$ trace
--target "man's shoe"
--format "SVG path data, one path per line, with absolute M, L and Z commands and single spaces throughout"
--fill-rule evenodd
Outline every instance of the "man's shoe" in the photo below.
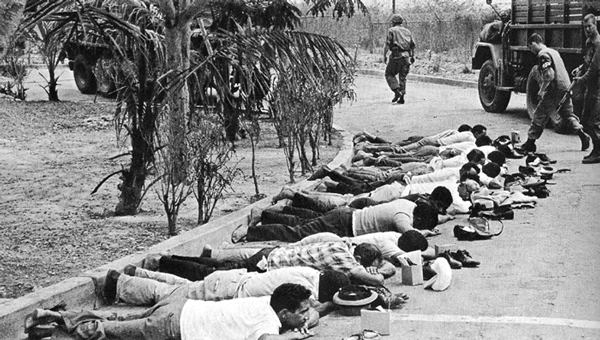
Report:
M 587 155 L 582 158 L 584 159 L 588 159 L 594 156 L 595 155 L 596 155 L 600 154 L 600 152 L 595 149 L 593 149 L 590 154 Z
M 535 153 L 537 149 L 536 145 L 535 144 L 535 140 L 531 139 L 528 139 L 524 144 L 523 143 L 519 149 L 519 152 L 524 153 L 528 152 Z
M 591 137 L 586 133 L 581 130 L 580 131 L 578 134 L 581 141 L 581 151 L 585 151 L 586 150 L 590 147 Z
M 463 267 L 476 267 L 480 265 L 480 262 L 478 261 L 473 260 L 469 253 L 465 250 L 458 250 L 458 251 L 450 253 L 451 256 L 455 259 L 462 264 Z
M 586 159 L 583 159 L 582 162 L 584 164 L 595 164 L 600 163 L 600 153 L 595 153 L 597 154 L 590 155 L 592 156 Z
M 328 175 L 331 170 L 327 165 L 323 165 L 311 175 L 308 179 L 309 180 L 313 180 L 320 179 Z
M 398 101 L 402 96 L 402 93 L 398 90 L 394 90 L 395 94 L 395 95 L 392 101 L 394 103 Z
M 116 301 L 117 287 L 117 283 L 119 278 L 121 274 L 117 271 L 111 269 L 107 273 L 104 285 L 104 295 L 107 303 L 112 304 Z
M 452 257 L 449 251 L 442 253 L 437 257 L 442 257 L 446 259 L 450 265 L 451 268 L 454 269 L 461 269 L 463 265 L 462 264 L 462 263 Z
M 397 102 L 399 103 L 397 104 L 403 104 L 405 103 L 404 94 L 401 94 L 401 95 Z
M 135 276 L 136 269 L 137 267 L 133 265 L 128 265 L 124 268 L 123 273 L 129 276 Z
M 212 250 L 213 250 L 212 246 L 209 245 L 211 244 L 205 244 L 201 253 L 200 257 L 206 257 L 210 258 L 212 254 Z
M 535 153 L 535 157 L 536 156 L 540 159 L 542 164 L 545 165 L 553 164 L 557 163 L 557 161 L 549 158 L 546 153 Z

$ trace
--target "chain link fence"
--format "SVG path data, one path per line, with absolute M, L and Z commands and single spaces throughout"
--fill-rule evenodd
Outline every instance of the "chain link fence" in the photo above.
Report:
M 430 53 L 446 53 L 452 56 L 459 62 L 470 63 L 472 48 L 479 39 L 480 30 L 487 21 L 459 13 L 449 13 L 442 16 L 434 13 L 403 14 L 405 21 L 403 26 L 411 30 L 417 47 L 416 50 L 417 54 Z M 330 36 L 337 40 L 349 51 L 353 50 L 357 47 L 382 55 L 387 31 L 392 25 L 388 22 L 383 22 L 377 19 L 373 21 L 369 15 L 358 15 L 351 18 L 336 20 L 330 17 L 302 17 L 300 30 Z

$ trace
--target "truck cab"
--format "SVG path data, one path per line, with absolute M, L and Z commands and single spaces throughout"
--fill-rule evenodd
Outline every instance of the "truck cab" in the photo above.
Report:
M 559 52 L 569 73 L 583 63 L 583 57 L 586 38 L 582 25 L 583 17 L 590 13 L 600 16 L 600 0 L 512 0 L 510 14 L 500 15 L 493 6 L 492 0 L 485 0 L 498 14 L 499 20 L 484 27 L 479 42 L 475 45 L 472 56 L 472 69 L 479 70 L 478 89 L 480 102 L 485 111 L 499 113 L 504 112 L 510 100 L 511 92 L 527 94 L 527 109 L 531 118 L 538 103 L 537 93 L 539 89 L 540 77 L 537 67 L 537 58 L 527 49 L 527 39 L 534 33 L 538 33 L 544 38 L 545 44 Z M 551 122 L 555 124 L 560 120 L 555 112 L 551 117 Z

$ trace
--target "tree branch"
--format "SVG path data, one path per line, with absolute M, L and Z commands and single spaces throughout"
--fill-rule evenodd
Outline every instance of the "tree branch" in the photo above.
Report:
M 202 10 L 208 7 L 208 1 L 204 0 L 194 0 L 191 4 L 184 9 L 180 17 L 180 24 L 183 24 L 188 23 L 196 17 L 202 12 Z

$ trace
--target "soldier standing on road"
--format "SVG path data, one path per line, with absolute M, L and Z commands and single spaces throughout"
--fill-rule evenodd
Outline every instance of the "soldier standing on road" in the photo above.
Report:
M 547 47 L 544 43 L 542 38 L 539 34 L 533 33 L 528 40 L 528 48 L 538 58 L 538 67 L 541 74 L 542 83 L 538 95 L 540 100 L 534 112 L 533 118 L 528 133 L 528 139 L 521 147 L 522 150 L 528 152 L 535 152 L 536 148 L 535 141 L 540 138 L 551 114 L 556 108 L 563 95 L 567 92 L 570 85 L 570 78 L 560 54 L 555 50 Z M 590 140 L 590 136 L 585 133 L 578 119 L 574 114 L 570 96 L 558 111 L 559 115 L 566 123 L 566 125 L 576 131 L 581 141 L 581 150 L 583 151 L 589 148 Z
M 587 37 L 586 46 L 586 52 L 584 58 L 584 63 L 581 73 L 584 73 L 579 77 L 574 78 L 580 83 L 584 92 L 584 105 L 582 115 L 582 120 L 584 127 L 591 137 L 593 144 L 592 152 L 583 159 L 582 163 L 589 164 L 600 163 L 600 36 L 597 29 L 597 20 L 593 14 L 589 14 L 584 18 L 583 25 Z
M 391 19 L 392 27 L 388 30 L 384 50 L 384 63 L 387 62 L 387 51 L 391 51 L 390 59 L 385 70 L 385 77 L 390 89 L 396 94 L 391 102 L 397 102 L 400 104 L 405 104 L 404 96 L 406 92 L 406 78 L 409 72 L 410 66 L 414 61 L 414 52 L 415 44 L 411 32 L 406 28 L 402 27 L 403 19 L 399 14 L 394 14 Z M 398 80 L 396 77 L 398 74 Z

